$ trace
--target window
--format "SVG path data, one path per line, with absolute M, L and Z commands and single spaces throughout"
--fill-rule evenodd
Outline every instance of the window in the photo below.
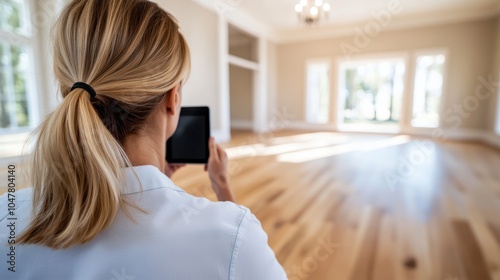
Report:
M 436 55 L 422 55 L 417 57 L 416 62 L 416 68 L 414 84 L 413 106 L 412 121 L 412 126 L 417 127 L 438 127 L 440 120 L 440 113 L 441 99 L 443 88 L 443 80 L 444 66 L 446 58 L 444 54 L 438 54 Z
M 25 128 L 31 128 L 36 120 L 36 103 L 34 100 L 33 84 L 34 80 L 34 69 L 31 52 L 32 48 L 32 41 L 28 12 L 28 0 L 0 0 L 0 132 L 11 131 L 16 131 Z
M 344 62 L 340 63 L 339 103 L 340 105 L 339 112 L 340 129 L 368 131 L 390 131 L 398 129 L 401 115 L 401 108 L 404 89 L 405 61 L 402 57 L 393 59 L 382 59 L 364 60 Z
M 328 123 L 329 119 L 329 101 L 330 89 L 329 80 L 330 66 L 329 62 L 313 62 L 307 64 L 307 91 L 306 112 L 307 110 L 306 118 L 309 123 Z

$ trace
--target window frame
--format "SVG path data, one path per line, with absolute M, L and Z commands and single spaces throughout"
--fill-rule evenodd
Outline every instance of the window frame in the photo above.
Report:
M 306 60 L 304 68 L 305 73 L 304 78 L 305 79 L 304 84 L 304 118 L 307 124 L 323 126 L 324 125 L 329 125 L 332 121 L 332 110 L 331 110 L 333 102 L 332 91 L 333 86 L 332 79 L 332 72 L 333 68 L 331 58 L 326 57 L 314 58 Z M 329 102 L 327 118 L 326 122 L 322 122 L 312 121 L 309 120 L 309 106 L 310 102 L 309 97 L 309 82 L 308 84 L 309 76 L 309 66 L 313 64 L 324 64 L 328 65 L 328 104 Z
M 337 130 L 343 132 L 368 132 L 393 134 L 397 134 L 404 130 L 407 125 L 408 118 L 406 113 L 406 107 L 408 103 L 408 84 L 410 68 L 409 69 L 411 58 L 409 51 L 403 51 L 399 52 L 386 52 L 354 55 L 347 59 L 341 55 L 337 59 L 336 89 L 334 98 L 337 104 L 336 109 L 336 118 L 335 116 Z M 400 120 L 398 127 L 393 129 L 373 130 L 362 130 L 354 128 L 350 128 L 344 124 L 344 103 L 345 97 L 340 87 L 345 83 L 345 69 L 344 65 L 348 63 L 351 65 L 361 64 L 374 61 L 387 61 L 402 62 L 405 67 L 405 72 L 403 78 L 403 88 Z
M 15 134 L 20 134 L 32 131 L 39 124 L 40 120 L 39 95 L 37 89 L 40 88 L 37 78 L 40 62 L 38 61 L 39 56 L 35 55 L 36 49 L 40 49 L 40 43 L 37 39 L 36 32 L 38 32 L 33 25 L 32 20 L 36 10 L 36 3 L 31 0 L 19 0 L 24 2 L 25 10 L 24 19 L 27 23 L 27 34 L 22 35 L 17 33 L 4 30 L 0 30 L 0 42 L 10 45 L 17 45 L 24 48 L 29 58 L 29 63 L 28 70 L 26 73 L 26 96 L 29 114 L 29 126 L 25 127 L 7 128 L 0 128 L 0 136 L 7 136 Z
M 408 105 L 409 107 L 407 124 L 406 124 L 409 129 L 413 131 L 419 131 L 423 132 L 432 130 L 444 127 L 443 116 L 445 111 L 448 98 L 448 85 L 449 59 L 450 57 L 448 48 L 434 48 L 432 49 L 421 49 L 414 51 L 412 55 L 411 66 L 411 74 L 410 78 L 411 84 L 410 82 L 408 90 L 409 96 Z M 422 127 L 413 125 L 413 109 L 415 93 L 415 88 L 417 65 L 417 61 L 420 56 L 434 56 L 436 55 L 444 55 L 445 59 L 442 76 L 443 76 L 443 82 L 441 91 L 441 97 L 439 109 L 439 121 L 437 127 Z

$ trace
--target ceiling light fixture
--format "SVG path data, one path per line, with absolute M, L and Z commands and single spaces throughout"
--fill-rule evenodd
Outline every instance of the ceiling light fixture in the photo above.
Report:
M 295 5 L 295 10 L 300 20 L 304 22 L 309 25 L 317 23 L 322 20 L 327 18 L 328 14 L 331 9 L 331 5 L 323 0 L 300 0 L 300 2 Z

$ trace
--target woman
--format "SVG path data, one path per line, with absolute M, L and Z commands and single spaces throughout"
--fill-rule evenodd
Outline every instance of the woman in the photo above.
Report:
M 55 30 L 54 68 L 63 98 L 62 104 L 46 118 L 34 134 L 36 138 L 31 168 L 33 188 L 17 192 L 15 213 L 17 241 L 13 249 L 9 243 L 7 199 L 4 195 L 0 200 L 2 256 L 0 279 L 282 279 L 287 277 L 267 244 L 267 237 L 258 221 L 248 209 L 229 202 L 213 202 L 189 195 L 179 188 L 165 175 L 173 172 L 165 161 L 165 141 L 176 131 L 182 96 L 182 85 L 188 76 L 190 61 L 189 49 L 172 16 L 151 2 L 142 0 L 74 0 L 69 3 L 60 17 Z M 212 185 L 220 200 L 234 200 L 228 184 L 227 159 L 225 152 L 211 139 L 210 146 L 211 155 L 207 168 Z M 12 250 L 15 254 L 14 263 L 8 254 Z

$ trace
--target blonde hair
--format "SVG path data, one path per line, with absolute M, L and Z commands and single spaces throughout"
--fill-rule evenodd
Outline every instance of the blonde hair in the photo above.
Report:
M 125 167 L 132 166 L 122 147 L 126 137 L 141 130 L 151 114 L 175 86 L 183 82 L 189 73 L 190 63 L 189 49 L 173 17 L 154 3 L 146 0 L 74 0 L 69 3 L 63 11 L 54 29 L 54 67 L 63 99 L 62 104 L 42 122 L 32 135 L 35 141 L 30 170 L 34 193 L 33 201 L 34 217 L 31 223 L 19 238 L 20 243 L 44 245 L 53 248 L 65 248 L 89 241 L 110 224 L 120 208 L 126 209 L 131 204 L 127 202 L 121 192 Z M 89 93 L 81 89 L 70 90 L 74 82 L 85 82 L 95 89 L 97 96 L 91 100 Z

